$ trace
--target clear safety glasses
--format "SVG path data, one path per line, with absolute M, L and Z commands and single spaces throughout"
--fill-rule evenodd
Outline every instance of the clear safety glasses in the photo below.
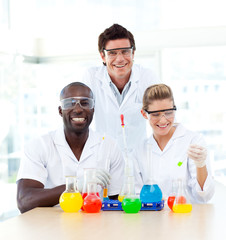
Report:
M 81 108 L 86 109 L 93 109 L 94 107 L 94 99 L 89 98 L 85 97 L 73 97 L 69 98 L 63 99 L 61 101 L 61 106 L 63 110 L 73 109 L 76 105 L 77 104 L 79 104 Z
M 109 49 L 104 49 L 105 56 L 109 58 L 109 59 L 113 59 L 117 57 L 119 53 L 123 56 L 126 57 L 131 57 L 133 52 L 133 47 L 125 47 L 127 48 L 123 48 Z
M 155 121 L 159 121 L 162 117 L 164 115 L 167 120 L 168 118 L 168 120 L 173 118 L 175 116 L 176 106 L 173 106 L 173 108 L 161 110 L 155 111 L 149 111 L 145 110 L 145 111 L 148 115 L 148 118 L 151 120 Z

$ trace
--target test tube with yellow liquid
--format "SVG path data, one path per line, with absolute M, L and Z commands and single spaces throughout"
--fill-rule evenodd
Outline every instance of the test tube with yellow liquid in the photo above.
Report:
M 104 188 L 103 193 L 103 197 L 104 199 L 108 197 L 108 188 Z

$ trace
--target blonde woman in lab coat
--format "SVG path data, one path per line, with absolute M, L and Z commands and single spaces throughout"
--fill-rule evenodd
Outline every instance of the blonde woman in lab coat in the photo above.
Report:
M 153 178 L 157 183 L 161 189 L 165 198 L 170 195 L 173 180 L 179 178 L 183 178 L 192 203 L 204 203 L 210 200 L 214 193 L 214 182 L 211 174 L 208 151 L 207 151 L 203 137 L 198 133 L 193 132 L 187 129 L 181 124 L 175 123 L 176 106 L 175 105 L 172 91 L 169 86 L 162 84 L 155 84 L 146 89 L 143 98 L 143 106 L 141 112 L 143 116 L 149 123 L 152 129 L 153 135 L 144 141 L 134 150 L 133 155 L 136 186 L 137 193 L 141 191 L 143 185 L 148 181 L 148 174 L 146 162 L 147 146 L 151 146 L 152 150 Z M 178 162 L 183 162 L 181 166 L 178 166 Z

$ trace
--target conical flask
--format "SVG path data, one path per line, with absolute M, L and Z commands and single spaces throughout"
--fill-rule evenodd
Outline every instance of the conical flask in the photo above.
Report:
M 131 176 L 129 178 L 128 176 L 126 187 L 127 188 L 126 191 L 127 193 L 124 198 L 122 202 L 122 206 L 123 210 L 127 213 L 138 213 L 141 208 L 141 202 L 138 195 L 135 195 L 135 191 L 134 178 L 135 177 Z
M 190 201 L 189 196 L 184 185 L 184 183 L 182 179 L 178 179 L 178 189 L 175 200 L 174 201 L 173 208 L 173 212 L 180 213 L 187 213 L 192 211 L 192 205 Z
M 147 157 L 146 161 L 147 165 L 148 176 L 141 190 L 140 194 L 140 198 L 142 202 L 152 203 L 153 202 L 158 202 L 162 200 L 162 192 L 160 188 L 156 182 L 154 181 L 153 174 L 153 165 L 152 150 L 152 146 L 149 142 L 147 145 Z
M 168 207 L 172 210 L 173 210 L 172 207 L 173 209 L 174 200 L 175 200 L 178 188 L 178 184 L 177 180 L 173 179 L 172 182 L 171 191 L 168 197 L 167 201 Z
M 74 176 L 66 176 L 66 189 L 61 195 L 59 201 L 61 208 L 66 212 L 78 212 L 81 208 L 83 204 L 83 199 L 80 193 L 77 191 L 76 186 L 76 177 Z
M 102 205 L 102 203 L 100 197 L 96 195 L 97 189 L 97 184 L 94 182 L 90 182 L 87 184 L 88 192 L 87 190 L 87 195 L 84 199 L 83 208 L 87 213 L 96 213 L 100 212 Z

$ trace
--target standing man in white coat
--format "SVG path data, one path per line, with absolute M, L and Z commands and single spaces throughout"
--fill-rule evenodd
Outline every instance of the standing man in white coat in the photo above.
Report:
M 20 167 L 17 179 L 17 199 L 18 207 L 22 213 L 27 211 L 36 207 L 50 207 L 59 203 L 59 198 L 62 192 L 65 191 L 65 176 L 75 176 L 82 181 L 83 177 L 84 168 L 97 168 L 96 182 L 104 188 L 108 185 L 108 194 L 110 199 L 117 199 L 122 184 L 124 169 L 124 163 L 121 152 L 116 142 L 109 137 L 105 136 L 103 141 L 103 136 L 90 130 L 89 126 L 93 119 L 94 105 L 93 92 L 84 84 L 77 81 L 66 86 L 61 92 L 60 98 L 61 102 L 61 106 L 59 106 L 59 113 L 63 120 L 64 124 L 62 128 L 58 129 L 30 142 L 25 149 L 23 158 Z M 109 159 L 109 169 L 105 169 L 107 159 Z M 82 183 L 79 190 L 82 191 Z
M 117 24 L 114 24 L 99 35 L 98 46 L 103 63 L 103 67 L 94 67 L 87 70 L 83 81 L 93 90 L 96 106 L 94 115 L 96 130 L 100 132 L 106 133 L 116 138 L 120 146 L 123 148 L 123 141 L 120 115 L 124 114 L 125 125 L 128 149 L 130 151 L 141 141 L 146 138 L 146 128 L 145 121 L 139 113 L 142 106 L 142 99 L 145 89 L 150 86 L 159 82 L 151 71 L 133 63 L 135 51 L 136 49 L 134 37 L 127 29 Z

